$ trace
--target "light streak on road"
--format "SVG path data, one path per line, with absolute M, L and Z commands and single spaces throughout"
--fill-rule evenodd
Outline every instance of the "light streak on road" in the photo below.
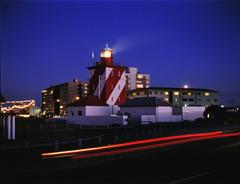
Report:
M 45 153 L 43 153 L 41 154 L 42 158 L 52 158 L 65 157 L 74 156 L 72 155 L 87 153 L 95 151 L 103 151 L 118 148 L 125 148 L 131 146 L 138 146 L 143 144 L 158 143 L 156 142 L 170 141 L 180 139 L 184 139 L 198 137 L 211 136 L 218 135 L 222 134 L 222 131 L 217 131 L 213 132 L 201 133 L 187 134 L 183 135 L 171 136 L 156 138 L 142 140 L 129 142 L 117 144 L 89 148 L 72 150 L 55 152 Z
M 156 144 L 148 145 L 144 146 L 146 145 L 130 148 L 122 149 L 118 150 L 108 151 L 97 153 L 84 154 L 82 155 L 72 156 L 72 159 L 84 159 L 96 157 L 110 156 L 112 155 L 128 153 L 139 151 L 142 151 L 150 149 L 167 147 L 170 146 L 175 145 L 192 142 L 197 141 L 212 139 L 220 138 L 224 138 L 231 137 L 240 136 L 240 132 L 238 132 L 236 133 L 220 134 L 212 135 L 197 137 L 190 138 L 177 140 L 173 141 Z

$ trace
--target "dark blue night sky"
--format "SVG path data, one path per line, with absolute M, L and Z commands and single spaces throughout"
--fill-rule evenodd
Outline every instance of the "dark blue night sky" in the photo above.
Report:
M 162 87 L 179 87 L 186 83 L 191 87 L 207 88 L 219 90 L 220 95 L 224 95 L 225 102 L 229 102 L 233 95 L 225 95 L 234 93 L 234 103 L 240 103 L 240 2 L 192 1 L 179 2 L 181 1 L 140 2 L 132 1 L 115 2 L 117 1 L 91 2 L 74 1 L 70 2 L 59 1 L 47 2 L 22 2 L 6 1 L 1 3 L 1 23 L 2 57 L 2 87 L 5 98 L 9 100 L 18 99 L 28 99 L 33 98 L 40 102 L 42 89 L 54 84 L 65 82 L 77 78 L 84 81 L 88 79 L 88 72 L 86 67 L 92 64 L 91 54 L 92 48 L 98 58 L 100 50 L 108 43 L 115 51 L 115 62 L 128 66 L 134 66 L 139 68 L 141 73 L 151 73 L 151 85 Z

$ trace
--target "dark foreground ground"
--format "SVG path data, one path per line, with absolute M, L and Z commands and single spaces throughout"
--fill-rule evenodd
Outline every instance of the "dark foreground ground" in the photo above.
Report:
M 11 183 L 64 183 L 68 184 L 73 183 L 158 183 L 168 183 L 172 184 L 183 183 L 240 183 L 239 167 L 240 165 L 240 136 L 231 137 L 205 140 L 169 146 L 167 147 L 141 151 L 122 155 L 114 155 L 106 157 L 81 160 L 73 160 L 69 158 L 61 158 L 42 160 L 38 152 L 10 152 L 1 155 L 0 162 L 0 184 Z

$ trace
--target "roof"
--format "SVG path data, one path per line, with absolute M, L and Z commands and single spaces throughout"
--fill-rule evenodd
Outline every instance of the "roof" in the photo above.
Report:
M 108 106 L 108 104 L 102 100 L 97 97 L 99 96 L 87 96 L 89 97 L 81 98 L 81 99 L 70 104 L 67 106 Z
M 144 107 L 149 106 L 147 107 L 152 106 L 170 106 L 170 104 L 156 97 L 144 97 L 142 98 L 137 98 L 130 100 L 130 99 L 126 102 L 123 104 L 119 106 L 121 107 Z
M 106 46 L 103 50 L 107 50 L 111 51 L 112 50 L 107 43 Z
M 202 88 L 185 88 L 169 87 L 151 87 L 147 88 L 140 88 L 132 90 L 130 91 L 136 91 L 151 90 L 172 90 L 187 91 L 206 91 L 213 92 L 217 93 L 219 91 L 215 90 Z

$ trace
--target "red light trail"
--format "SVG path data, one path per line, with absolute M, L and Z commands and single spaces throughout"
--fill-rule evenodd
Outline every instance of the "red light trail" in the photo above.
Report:
M 87 154 L 75 156 L 72 156 L 72 159 L 84 159 L 88 158 L 97 157 L 107 156 L 119 154 L 128 153 L 139 151 L 142 151 L 155 148 L 161 148 L 173 145 L 181 144 L 191 142 L 203 140 L 212 139 L 229 137 L 240 136 L 240 132 L 236 133 L 220 134 L 218 134 L 205 136 L 189 138 L 185 139 L 178 140 L 157 144 L 142 146 L 132 148 L 128 148 L 119 150 L 108 151 L 97 153 Z
M 200 137 L 211 136 L 218 135 L 222 134 L 222 131 L 216 131 L 214 132 L 200 133 L 172 136 L 163 137 L 150 139 L 135 141 L 117 144 L 112 145 L 102 146 L 90 148 L 80 149 L 64 151 L 55 152 L 47 153 L 43 153 L 41 154 L 42 158 L 51 158 L 66 157 L 73 156 L 78 154 L 82 154 L 97 151 L 104 151 L 119 148 L 125 148 L 125 149 L 131 146 L 140 146 L 144 144 L 150 144 L 159 142 L 170 141 L 181 139 L 187 139 L 191 138 Z M 99 153 L 93 153 L 96 154 L 101 154 Z M 150 145 L 148 146 L 152 146 L 154 145 Z M 166 144 L 170 142 L 165 143 Z

